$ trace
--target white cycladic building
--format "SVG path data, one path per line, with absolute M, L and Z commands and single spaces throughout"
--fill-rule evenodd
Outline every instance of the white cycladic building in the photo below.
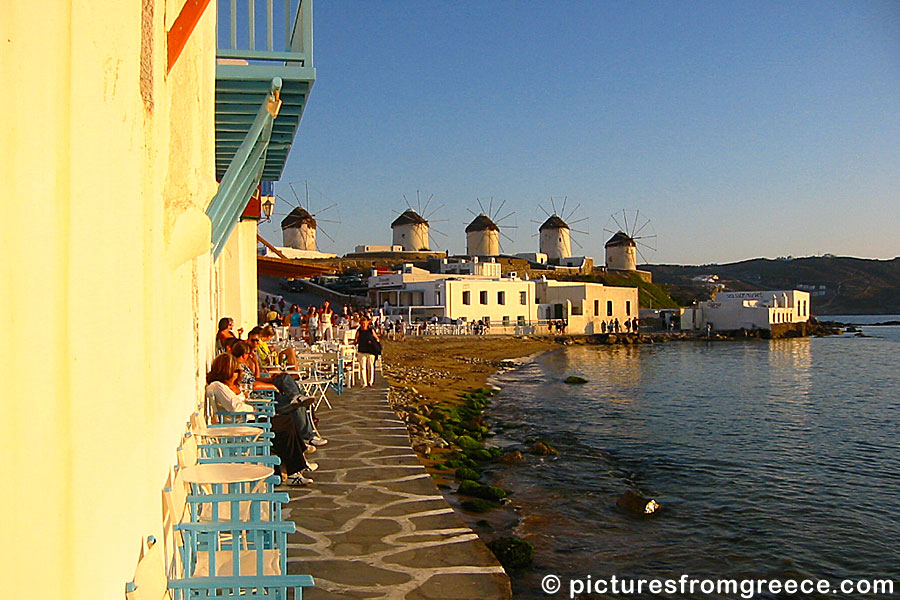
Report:
M 401 246 L 403 251 L 429 251 L 429 225 L 427 221 L 415 211 L 411 209 L 408 209 L 395 219 L 391 225 L 392 230 L 393 246 Z
M 540 264 L 545 265 L 548 263 L 548 256 L 543 253 L 540 252 L 536 253 L 519 253 L 515 254 L 515 257 L 520 258 L 527 260 L 532 263 Z
M 602 284 L 558 281 L 541 279 L 536 281 L 536 296 L 539 306 L 538 319 L 562 319 L 567 321 L 567 333 L 578 334 L 592 334 L 603 333 L 609 330 L 609 325 L 618 321 L 620 331 L 625 331 L 625 322 L 639 316 L 638 289 L 631 287 L 606 286 Z M 601 326 L 604 321 L 607 325 L 606 330 Z
M 467 254 L 470 256 L 498 256 L 500 252 L 499 241 L 499 227 L 486 215 L 482 213 L 475 218 L 465 229 L 467 237 Z
M 389 313 L 409 314 L 418 319 L 427 319 L 434 317 L 452 319 L 464 319 L 470 322 L 485 320 L 495 324 L 520 324 L 531 323 L 537 320 L 534 281 L 522 280 L 515 277 L 499 277 L 445 273 L 434 273 L 406 264 L 400 272 L 369 277 L 370 296 L 375 306 L 388 309 Z M 499 268 L 499 263 L 466 261 L 474 270 L 474 265 L 493 265 Z
M 488 278 L 495 278 L 499 279 L 501 276 L 501 265 L 492 258 L 485 260 L 481 260 L 476 256 L 469 259 L 442 259 L 439 268 L 439 272 L 443 274 L 450 274 L 471 275 Z
M 470 322 L 481 320 L 500 325 L 533 325 L 540 321 L 561 319 L 567 321 L 567 333 L 578 334 L 601 333 L 601 322 L 613 323 L 617 318 L 623 330 L 625 321 L 638 316 L 638 288 L 611 287 L 600 284 L 546 280 L 522 280 L 515 276 L 455 275 L 449 272 L 434 273 L 406 264 L 400 272 L 369 277 L 370 296 L 374 305 L 391 313 L 409 315 L 414 319 L 427 319 L 435 316 L 453 320 L 464 319 Z M 499 268 L 499 263 L 466 261 L 474 269 L 474 265 L 495 265 Z
M 713 331 L 726 331 L 742 329 L 764 329 L 771 330 L 772 325 L 805 322 L 810 318 L 810 293 L 798 290 L 775 290 L 773 291 L 739 292 L 719 292 L 713 300 L 699 303 L 696 308 L 686 309 L 681 318 L 681 329 L 704 329 L 709 325 Z
M 370 244 L 366 245 L 355 245 L 355 253 L 377 253 L 400 252 L 404 251 L 402 245 L 373 245 Z

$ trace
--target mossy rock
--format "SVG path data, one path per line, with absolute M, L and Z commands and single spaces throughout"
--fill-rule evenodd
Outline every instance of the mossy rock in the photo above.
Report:
M 450 485 L 442 483 L 438 483 L 437 486 L 440 490 L 441 489 L 447 490 L 452 489 Z
M 504 498 L 508 495 L 507 491 L 502 488 L 495 486 L 486 486 L 470 480 L 465 480 L 461 482 L 457 492 L 460 494 L 493 501 L 498 501 Z
M 448 419 L 448 415 L 445 411 L 438 409 L 433 409 L 428 415 L 429 418 L 435 421 L 443 422 Z
M 457 468 L 456 473 L 456 478 L 460 480 L 474 480 L 476 481 L 481 478 L 481 474 L 476 470 L 466 467 Z
M 459 446 L 465 450 L 477 450 L 482 448 L 483 444 L 472 437 L 467 435 L 459 436 L 456 442 Z
M 493 460 L 493 457 L 491 453 L 483 448 L 478 448 L 480 449 L 472 450 L 467 452 L 467 457 L 472 460 L 480 462 L 485 462 Z
M 532 564 L 534 553 L 534 546 L 528 542 L 515 537 L 504 537 L 493 541 L 487 544 L 488 548 L 492 551 L 498 560 L 505 569 L 512 570 L 522 569 Z
M 456 469 L 467 468 L 467 466 L 462 459 L 455 458 L 446 461 L 445 463 L 448 467 Z
M 478 521 L 476 521 L 475 525 L 481 529 L 488 530 L 493 530 L 493 526 L 486 520 L 482 519 Z
M 573 375 L 568 377 L 564 381 L 565 384 L 575 385 L 585 384 L 589 381 L 582 377 Z
M 501 506 L 497 503 L 477 498 L 462 501 L 461 506 L 464 510 L 475 513 L 485 513 Z
M 457 490 L 457 493 L 461 494 L 475 497 L 479 497 L 478 490 L 482 487 L 487 487 L 475 481 L 468 480 L 461 481 Z
M 492 458 L 498 458 L 504 454 L 503 450 L 497 447 L 493 447 L 488 449 L 492 456 Z
M 437 433 L 443 433 L 444 429 L 443 425 L 439 421 L 435 420 L 429 420 L 426 424 L 431 430 Z
M 432 468 L 439 470 L 449 470 L 449 467 L 444 464 L 443 464 L 437 463 L 439 464 L 432 465 Z

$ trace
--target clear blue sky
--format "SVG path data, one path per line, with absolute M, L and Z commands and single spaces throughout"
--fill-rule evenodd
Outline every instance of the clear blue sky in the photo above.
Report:
M 444 207 L 434 218 L 447 237 L 435 236 L 433 248 L 465 252 L 464 228 L 478 197 L 506 201 L 518 226 L 503 243 L 505 253 L 537 251 L 536 223 L 551 196 L 582 204 L 578 216 L 591 218 L 577 226 L 591 235 L 574 234 L 586 253 L 602 260 L 608 214 L 626 207 L 650 216 L 659 238 L 651 262 L 695 264 L 787 255 L 802 256 L 824 253 L 883 258 L 900 256 L 900 1 L 881 2 L 367 2 L 328 0 L 315 5 L 315 85 L 277 195 L 294 200 L 285 183 L 310 181 L 313 210 L 338 202 L 323 218 L 338 217 L 342 224 L 321 223 L 334 242 L 319 234 L 320 250 L 347 253 L 356 243 L 390 244 L 390 222 L 419 189 Z M 266 223 L 261 233 L 280 245 L 280 227 Z

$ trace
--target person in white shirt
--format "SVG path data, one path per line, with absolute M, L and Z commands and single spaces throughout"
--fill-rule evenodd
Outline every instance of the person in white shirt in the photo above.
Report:
M 228 412 L 238 412 L 255 413 L 254 408 L 248 403 L 240 390 L 240 380 L 243 370 L 238 360 L 229 353 L 223 353 L 215 358 L 207 375 L 206 395 L 214 404 L 216 409 Z
M 215 358 L 207 375 L 206 394 L 217 410 L 234 413 L 248 413 L 248 422 L 255 419 L 255 410 L 246 400 L 239 387 L 243 371 L 240 363 L 231 353 L 224 353 Z M 275 415 L 271 420 L 274 434 L 273 452 L 281 458 L 284 474 L 289 485 L 307 485 L 313 483 L 312 479 L 303 475 L 302 471 L 315 471 L 319 465 L 307 461 L 303 453 L 308 449 L 300 438 L 292 417 L 288 415 Z

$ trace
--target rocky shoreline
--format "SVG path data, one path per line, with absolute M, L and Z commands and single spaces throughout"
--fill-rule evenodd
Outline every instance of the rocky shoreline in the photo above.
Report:
M 529 460 L 529 454 L 535 458 L 555 455 L 558 451 L 549 443 L 539 440 L 510 451 L 502 451 L 490 442 L 493 432 L 482 416 L 499 388 L 489 383 L 496 374 L 517 367 L 540 354 L 573 345 L 599 345 L 603 346 L 653 344 L 683 341 L 737 340 L 771 337 L 758 331 L 739 330 L 735 332 L 719 332 L 709 337 L 681 332 L 646 334 L 607 334 L 587 336 L 414 338 L 403 341 L 386 341 L 382 372 L 390 384 L 388 399 L 393 410 L 406 425 L 413 448 L 449 503 L 463 520 L 479 534 L 506 567 L 512 569 L 523 567 L 533 550 L 528 543 L 501 534 L 515 524 L 517 517 L 511 509 L 501 510 L 508 502 L 511 491 L 481 483 L 485 471 L 493 465 L 515 464 Z M 812 323 L 780 337 L 841 334 L 841 330 L 828 324 Z M 568 384 L 576 385 L 584 382 L 566 380 Z

